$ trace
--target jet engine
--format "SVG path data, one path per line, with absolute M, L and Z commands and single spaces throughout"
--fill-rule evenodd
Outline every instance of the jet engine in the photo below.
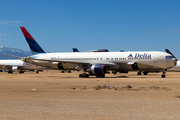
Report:
M 90 75 L 102 75 L 106 73 L 106 67 L 103 65 L 92 65 L 90 68 L 86 69 L 87 73 L 88 71 Z

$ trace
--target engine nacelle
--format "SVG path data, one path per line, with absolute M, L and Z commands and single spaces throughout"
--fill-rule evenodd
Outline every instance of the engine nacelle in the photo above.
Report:
M 93 65 L 89 68 L 85 70 L 88 72 L 90 72 L 88 73 L 92 75 L 101 74 L 105 74 L 106 72 L 106 67 L 103 65 Z
M 18 69 L 18 66 L 12 66 L 12 70 L 14 71 Z

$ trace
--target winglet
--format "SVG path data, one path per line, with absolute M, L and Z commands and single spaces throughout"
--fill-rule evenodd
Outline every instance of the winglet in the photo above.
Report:
M 26 41 L 27 41 L 32 52 L 32 54 L 46 53 L 39 45 L 35 40 L 29 33 L 25 28 L 24 26 L 20 26 L 21 29 L 23 34 L 24 34 L 25 39 L 26 37 Z
M 176 60 L 177 61 L 179 60 L 167 49 L 164 50 L 167 52 L 167 53 L 172 55 Z

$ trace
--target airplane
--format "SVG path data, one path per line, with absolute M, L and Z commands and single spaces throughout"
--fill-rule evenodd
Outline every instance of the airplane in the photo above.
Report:
M 16 58 L 20 58 L 19 59 L 11 60 L 0 60 L 0 70 L 4 71 L 8 71 L 8 73 L 13 73 L 15 71 L 19 71 L 19 73 L 23 73 L 27 70 L 34 71 L 36 71 L 36 73 L 40 73 L 38 72 L 41 71 L 44 69 L 46 69 L 46 68 L 36 65 L 35 65 L 28 63 L 22 61 L 21 58 L 21 57 L 16 56 L 3 53 L 6 55 L 11 56 Z M 32 49 L 34 49 L 33 47 Z
M 161 71 L 162 73 L 161 77 L 165 79 L 165 70 L 174 67 L 177 63 L 176 59 L 171 54 L 163 52 L 157 51 L 143 51 L 129 52 L 131 51 L 125 52 L 81 52 L 67 53 L 69 52 L 63 53 L 49 53 L 43 52 L 41 47 L 39 46 L 35 40 L 29 33 L 25 28 L 24 26 L 20 26 L 21 29 L 24 35 L 24 36 L 28 42 L 33 53 L 37 53 L 34 55 L 28 56 L 21 59 L 25 62 L 31 63 L 37 65 L 38 65 L 49 68 L 52 63 L 56 63 L 56 69 L 65 70 L 65 69 L 72 70 L 81 70 L 85 73 L 79 75 L 80 78 L 87 78 L 92 75 L 92 76 L 96 76 L 98 78 L 104 78 L 105 76 L 106 70 L 110 70 L 118 72 L 135 71 Z M 40 64 L 42 63 L 47 63 L 45 64 Z
M 13 73 L 15 71 L 19 71 L 19 73 L 23 73 L 27 70 L 34 71 L 35 69 L 37 74 L 39 71 L 40 70 L 42 70 L 42 67 L 40 66 L 33 65 L 22 61 L 18 59 L 14 60 L 0 60 L 0 70 L 4 71 L 8 71 L 8 73 Z

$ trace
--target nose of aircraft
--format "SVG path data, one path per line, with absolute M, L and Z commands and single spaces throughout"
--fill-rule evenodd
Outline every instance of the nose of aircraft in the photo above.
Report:
M 177 61 L 178 61 L 175 57 L 174 63 L 175 67 L 177 65 Z

